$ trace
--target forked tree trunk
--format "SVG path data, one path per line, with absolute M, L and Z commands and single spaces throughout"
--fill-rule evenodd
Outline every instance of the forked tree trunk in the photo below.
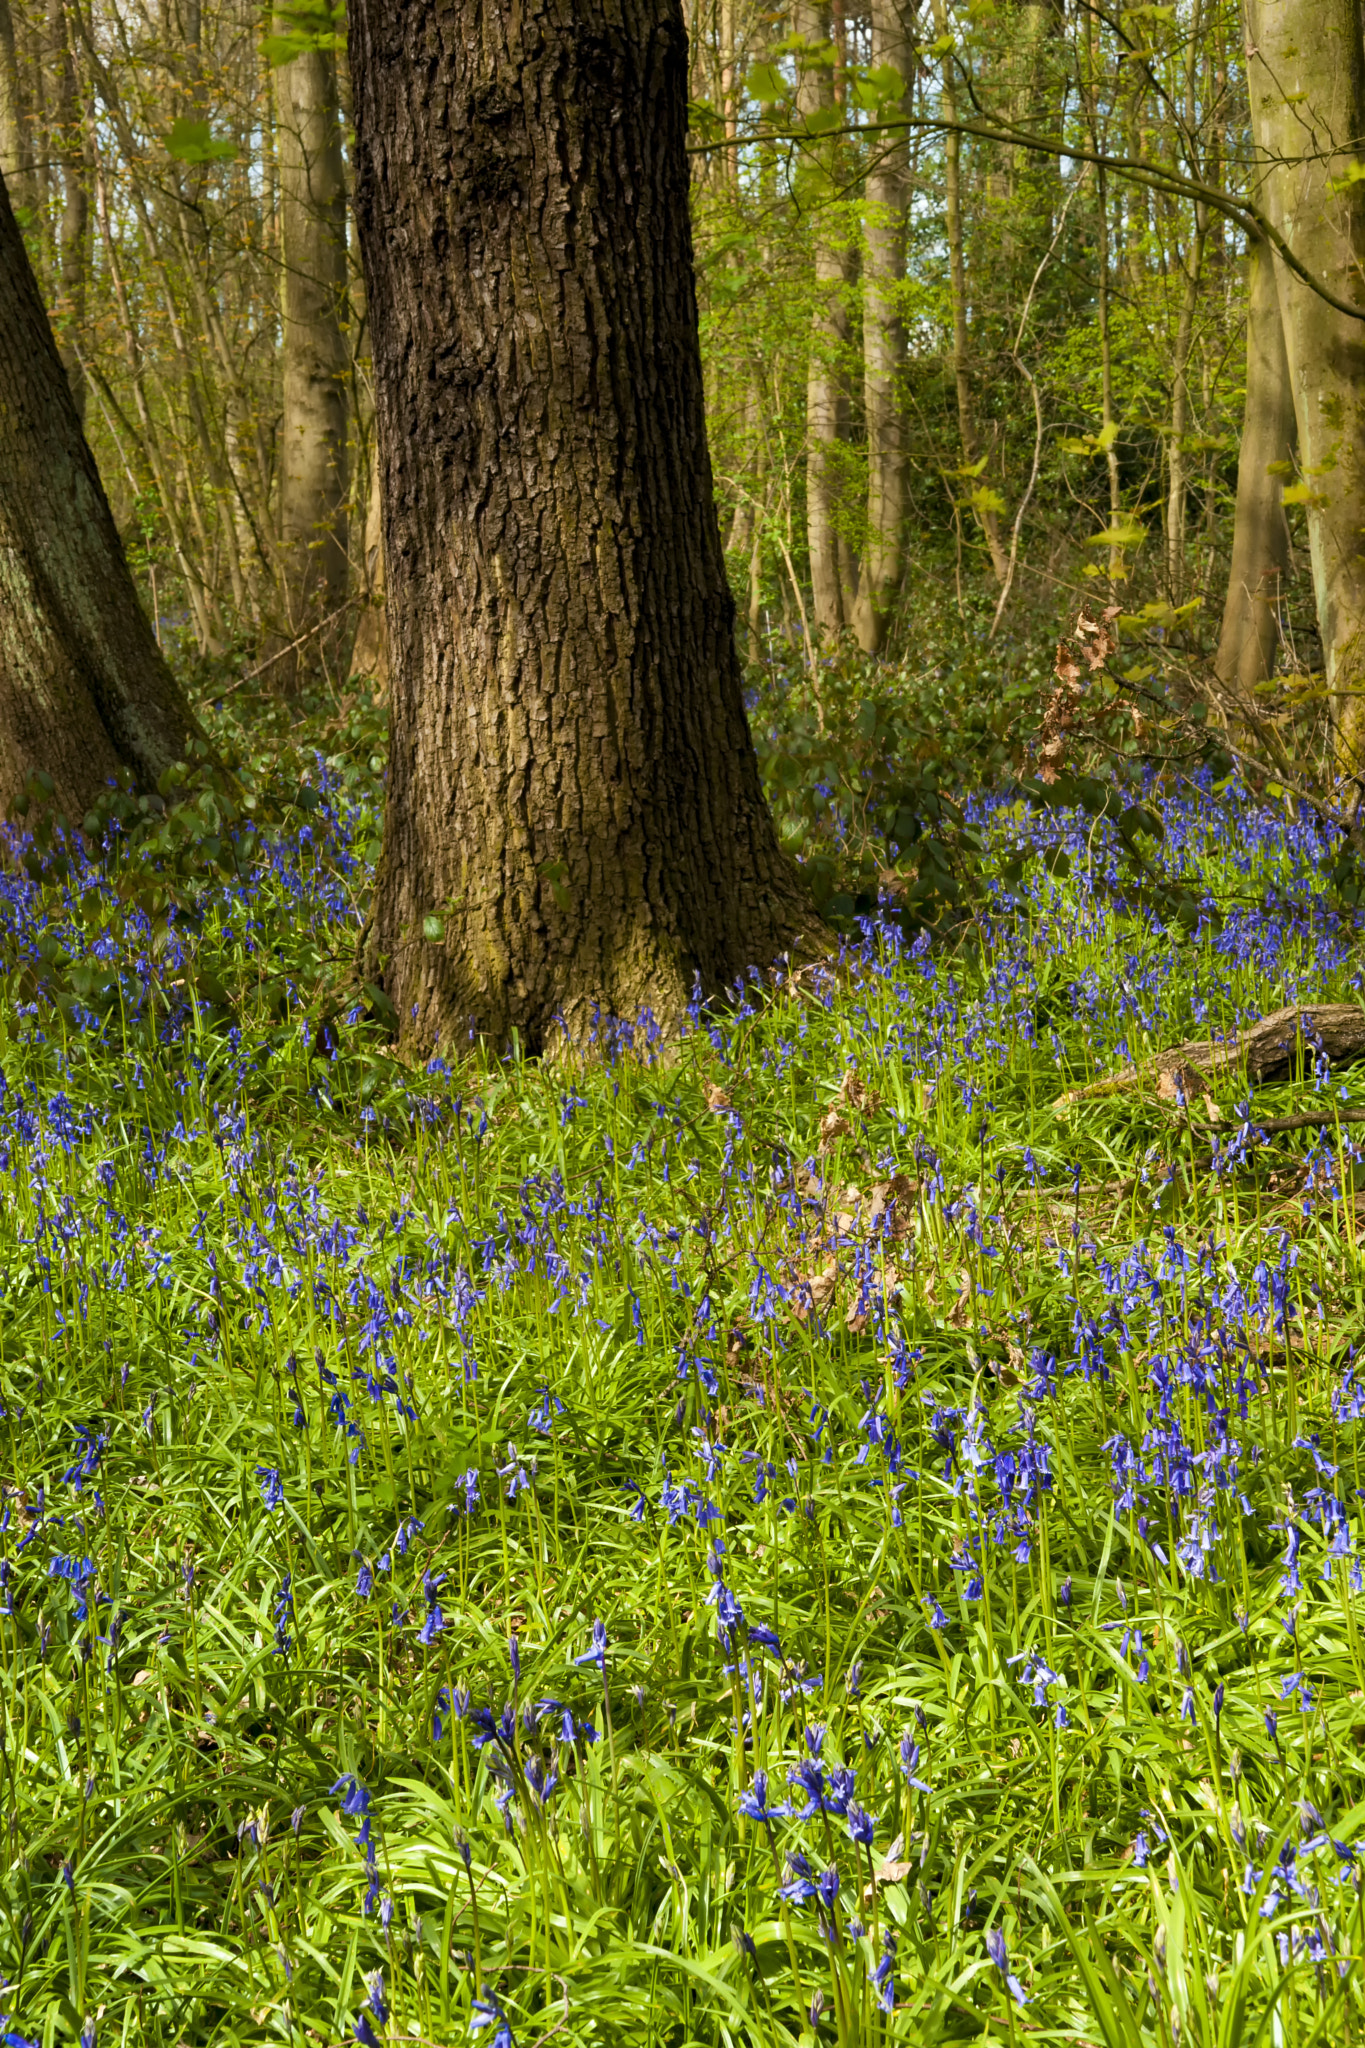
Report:
M 1253 136 L 1260 162 L 1263 204 L 1296 258 L 1346 302 L 1365 306 L 1365 187 L 1356 176 L 1365 144 L 1365 62 L 1358 0 L 1252 0 L 1248 76 Z M 1365 772 L 1365 320 L 1337 311 L 1280 264 L 1277 280 L 1303 473 L 1316 609 L 1336 718 L 1338 768 L 1344 776 Z
M 0 811 L 12 804 L 36 769 L 52 775 L 61 807 L 77 821 L 103 782 L 125 766 L 150 783 L 183 754 L 195 725 L 158 648 L 140 603 L 6 191 L 0 180 Z
M 1272 252 L 1259 240 L 1250 246 L 1246 354 L 1246 389 L 1229 580 L 1215 668 L 1222 682 L 1248 692 L 1273 673 L 1279 642 L 1279 608 L 1291 561 L 1289 532 L 1281 495 L 1295 444 L 1295 416 Z
M 528 0 L 516 9 L 474 0 L 352 0 L 349 37 L 357 132 L 355 201 L 368 287 L 383 490 L 392 730 L 385 837 L 368 948 L 409 1042 L 420 1047 L 478 1032 L 534 1050 L 553 1040 L 559 1019 L 576 1038 L 589 1032 L 596 1007 L 633 1020 L 647 1005 L 666 1027 L 679 1020 L 695 979 L 712 992 L 782 953 L 815 921 L 767 813 L 747 725 L 706 443 L 685 147 L 688 54 L 679 0 Z
M 281 67 L 279 153 L 283 251 L 283 399 L 280 511 L 281 551 L 287 612 L 285 642 L 307 638 L 273 666 L 276 688 L 288 693 L 312 673 L 327 668 L 342 631 L 336 616 L 347 596 L 347 434 L 349 366 L 343 324 L 347 287 L 346 201 L 336 60 L 332 51 L 306 50 Z

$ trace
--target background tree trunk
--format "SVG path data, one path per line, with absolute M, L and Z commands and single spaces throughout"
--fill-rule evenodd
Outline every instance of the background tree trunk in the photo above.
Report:
M 18 52 L 10 0 L 0 0 L 0 175 L 7 181 L 14 206 L 27 212 L 34 204 L 31 169 L 31 153 Z
M 1291 565 L 1290 535 L 1281 496 L 1295 445 L 1294 407 L 1272 252 L 1260 241 L 1248 251 L 1249 291 L 1246 345 L 1246 398 L 1240 450 L 1230 575 L 1215 666 L 1221 681 L 1244 692 L 1273 674 L 1279 642 L 1278 608 Z
M 879 652 L 885 639 L 889 613 L 899 590 L 903 558 L 905 502 L 905 460 L 900 383 L 906 352 L 905 328 L 897 300 L 904 280 L 909 143 L 892 136 L 882 138 L 866 180 L 866 243 L 864 313 L 865 404 L 868 457 L 867 541 L 853 623 L 860 644 L 866 652 Z M 908 116 L 912 59 L 910 0 L 870 0 L 872 68 L 888 67 L 904 81 L 904 93 L 885 102 L 886 120 Z
M 371 680 L 383 691 L 387 691 L 389 676 L 380 469 L 375 437 L 371 437 L 371 479 L 364 524 L 364 599 L 351 652 L 350 678 Z
M 956 399 L 961 470 L 967 486 L 962 495 L 971 505 L 987 547 L 996 583 L 1004 584 L 1009 566 L 992 494 L 980 488 L 979 444 L 971 378 L 961 167 L 961 135 L 951 124 L 944 134 L 944 187 L 952 329 L 952 367 Z M 956 86 L 953 69 L 954 57 L 949 54 L 944 64 L 941 100 L 944 118 L 950 124 L 957 121 Z M 935 24 L 941 37 L 948 35 L 948 12 L 943 0 L 936 0 Z
M 78 820 L 101 784 L 123 766 L 152 781 L 183 754 L 196 726 L 168 670 L 141 607 L 3 181 L 0 181 L 0 808 L 13 803 L 36 768 L 50 773 L 67 814 Z
M 837 146 L 829 137 L 805 146 L 815 161 L 809 184 L 816 209 L 813 225 L 814 306 L 807 384 L 807 536 L 815 621 L 822 638 L 833 639 L 846 623 L 840 574 L 837 516 L 840 476 L 840 451 L 847 438 L 848 424 L 841 358 L 849 345 L 850 327 L 847 299 L 849 257 L 828 206 Z M 828 113 L 835 105 L 832 29 L 828 0 L 799 0 L 793 11 L 794 30 L 810 46 L 801 58 L 796 110 L 801 121 Z
M 814 918 L 776 840 L 747 727 L 705 435 L 686 158 L 687 48 L 679 0 L 531 0 L 519 10 L 490 10 L 479 0 L 353 0 L 349 37 L 357 132 L 355 196 L 373 331 L 390 631 L 392 731 L 385 838 L 369 945 L 409 1042 L 426 1046 L 476 1030 L 538 1050 L 562 1022 L 581 1039 L 598 1011 L 635 1019 L 647 1005 L 666 1027 L 679 1020 L 697 975 L 708 992 L 772 961 Z
M 1253 52 L 1248 67 L 1253 134 L 1263 172 L 1263 198 L 1271 220 L 1304 265 L 1348 302 L 1365 305 L 1365 185 L 1350 180 L 1350 169 L 1365 147 L 1365 62 L 1358 0 L 1254 0 L 1249 13 Z M 1335 697 L 1338 768 L 1345 774 L 1365 769 L 1365 505 L 1365 322 L 1334 310 L 1281 265 L 1277 280 L 1304 477 L 1314 591 L 1328 684 Z
M 283 246 L 283 388 L 280 526 L 286 605 L 285 640 L 310 632 L 308 641 L 275 664 L 276 687 L 287 692 L 330 663 L 342 634 L 340 619 L 329 633 L 321 624 L 346 603 L 349 569 L 347 550 L 347 427 L 349 363 L 343 321 L 347 289 L 346 199 L 336 60 L 331 51 L 309 49 L 281 67 L 279 155 Z
M 51 0 L 49 19 L 50 50 L 56 86 L 54 141 L 61 167 L 62 203 L 58 224 L 56 273 L 61 288 L 53 321 L 59 349 L 70 382 L 79 418 L 84 426 L 87 391 L 81 344 L 85 325 L 90 220 L 89 171 L 84 132 L 84 117 L 78 93 L 71 32 L 63 0 Z

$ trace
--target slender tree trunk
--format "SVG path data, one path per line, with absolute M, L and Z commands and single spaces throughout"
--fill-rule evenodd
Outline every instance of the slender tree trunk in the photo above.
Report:
M 686 152 L 687 49 L 679 0 L 538 0 L 496 11 L 479 0 L 352 0 L 349 37 L 356 116 L 356 204 L 371 316 L 388 579 L 392 735 L 385 837 L 368 951 L 413 1045 L 480 1033 L 536 1051 L 563 1027 L 581 1041 L 599 1012 L 677 1024 L 695 983 L 718 992 L 753 964 L 764 968 L 814 922 L 803 892 L 780 852 L 749 736 L 706 443 Z
M 0 175 L 6 179 L 15 209 L 30 212 L 34 205 L 30 141 L 18 51 L 10 0 L 0 0 Z
M 1365 63 L 1358 0 L 1251 0 L 1249 82 L 1253 135 L 1262 167 L 1262 195 L 1271 219 L 1299 260 L 1344 299 L 1365 308 L 1365 185 L 1352 181 L 1352 170 L 1365 149 Z M 1336 312 L 1282 265 L 1277 280 L 1307 499 L 1306 504 L 1315 598 L 1328 684 L 1335 701 L 1338 770 L 1351 776 L 1365 771 L 1365 360 L 1365 321 Z
M 1273 674 L 1279 642 L 1279 606 L 1291 563 L 1290 535 L 1282 501 L 1283 484 L 1295 449 L 1295 414 L 1273 256 L 1267 245 L 1259 241 L 1250 248 L 1246 352 L 1246 394 L 1239 462 L 1231 567 L 1215 668 L 1221 681 L 1245 692 Z
M 51 0 L 49 15 L 50 50 L 56 85 L 56 118 L 55 139 L 62 176 L 62 203 L 57 234 L 57 272 L 59 292 L 54 318 L 59 349 L 70 381 L 78 415 L 84 425 L 87 380 L 80 352 L 85 324 L 90 216 L 89 195 L 89 169 L 84 134 L 84 119 L 77 89 L 72 30 L 63 0 Z
M 1207 234 L 1207 209 L 1196 202 L 1196 227 L 1188 262 L 1181 262 L 1182 291 L 1172 371 L 1171 425 L 1168 439 L 1166 527 L 1166 578 L 1171 601 L 1179 604 L 1183 588 L 1188 484 L 1189 366 L 1193 343 L 1195 315 L 1202 286 L 1203 261 Z
M 345 604 L 349 570 L 346 535 L 348 358 L 343 323 L 347 286 L 346 201 L 335 55 L 318 49 L 299 54 L 281 69 L 279 153 L 282 201 L 284 285 L 283 304 L 284 407 L 282 424 L 280 526 L 287 612 L 285 638 L 291 642 L 308 632 L 309 641 L 274 665 L 276 687 L 287 692 L 330 662 L 341 636 L 341 622 L 323 626 Z
M 815 212 L 812 224 L 814 303 L 807 384 L 806 423 L 807 538 L 816 625 L 823 639 L 835 638 L 846 623 L 838 549 L 838 504 L 841 470 L 840 456 L 848 431 L 843 362 L 849 348 L 848 253 L 829 212 L 837 147 L 829 137 L 806 145 L 808 161 L 813 159 L 806 183 Z M 804 121 L 828 115 L 835 105 L 832 24 L 828 0 L 799 0 L 793 11 L 794 30 L 810 46 L 801 62 L 797 100 L 797 116 Z
M 101 784 L 123 767 L 151 782 L 184 753 L 195 728 L 143 613 L 3 181 L 0 179 L 0 807 L 14 802 L 34 770 L 47 771 L 68 814 L 78 819 Z
M 961 134 L 950 125 L 944 132 L 945 213 L 949 255 L 949 278 L 952 324 L 952 364 L 957 406 L 962 473 L 968 483 L 979 477 L 979 445 L 971 380 L 964 226 L 961 187 Z M 1000 535 L 998 511 L 981 489 L 968 495 L 979 527 L 986 542 L 995 579 L 1002 585 L 1008 572 L 1007 554 Z M 944 58 L 942 100 L 945 119 L 951 125 L 958 118 L 952 54 Z M 936 25 L 941 36 L 947 36 L 947 10 L 940 2 L 936 7 Z
M 369 678 L 384 692 L 388 690 L 389 668 L 386 610 L 380 465 L 375 437 L 371 434 L 371 478 L 364 523 L 364 576 L 365 596 L 352 648 L 350 670 L 352 679 Z
M 897 300 L 905 275 L 909 142 L 883 135 L 866 182 L 866 251 L 864 275 L 864 377 L 868 462 L 867 541 L 853 623 L 860 644 L 866 652 L 878 652 L 884 643 L 889 614 L 899 591 L 904 551 L 905 473 L 900 384 L 906 353 L 905 330 Z M 872 68 L 888 67 L 905 82 L 902 94 L 887 101 L 884 113 L 889 120 L 909 115 L 912 0 L 870 0 Z

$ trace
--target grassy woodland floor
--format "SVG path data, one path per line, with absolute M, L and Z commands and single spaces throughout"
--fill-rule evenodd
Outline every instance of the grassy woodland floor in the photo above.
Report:
M 1365 1069 L 1258 1090 L 1219 1081 L 1220 1125 L 1138 1088 L 1054 1110 L 1061 1092 L 1183 1037 L 1214 1035 L 1294 999 L 1352 999 L 1365 955 L 1317 897 L 1312 836 L 1231 792 L 1166 798 L 1164 863 L 1204 882 L 1223 912 L 1186 938 L 1114 904 L 1104 829 L 1079 819 L 1065 881 L 1030 866 L 970 944 L 936 954 L 872 930 L 839 966 L 698 1026 L 668 1061 L 639 1036 L 582 1071 L 457 1060 L 405 1072 L 358 1017 L 299 1006 L 281 966 L 349 949 L 374 847 L 374 784 L 319 771 L 288 831 L 257 833 L 241 874 L 168 923 L 107 869 L 0 879 L 7 994 L 0 1012 L 3 1796 L 0 2032 L 8 2042 L 339 2042 L 865 2043 L 969 2038 L 1306 2046 L 1364 2030 L 1365 1668 L 1358 1583 L 1362 1292 L 1347 1129 L 1254 1142 L 1247 1120 L 1365 1100 Z M 20 961 L 59 962 L 78 996 L 55 1008 Z M 1032 826 L 982 810 L 1002 853 Z

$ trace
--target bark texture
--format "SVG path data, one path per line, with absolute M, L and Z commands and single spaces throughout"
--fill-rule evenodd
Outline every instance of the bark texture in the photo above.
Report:
M 867 540 L 853 622 L 859 643 L 866 652 L 879 652 L 885 639 L 889 615 L 900 587 L 904 551 L 905 472 L 900 385 L 906 354 L 906 334 L 897 298 L 905 275 L 909 143 L 891 135 L 877 151 L 866 179 L 867 207 L 864 312 L 864 374 L 868 467 Z M 888 67 L 906 83 L 902 96 L 887 100 L 883 116 L 891 121 L 909 116 L 912 57 L 911 0 L 870 0 L 872 70 Z
M 347 435 L 349 362 L 343 326 L 347 291 L 346 198 L 336 59 L 331 51 L 309 50 L 293 58 L 281 71 L 279 155 L 284 266 L 282 459 L 280 505 L 281 551 L 286 602 L 285 641 L 311 636 L 275 665 L 276 687 L 289 691 L 326 662 L 341 636 L 341 620 L 324 625 L 345 603 L 348 583 L 347 528 Z
M 62 808 L 78 819 L 102 784 L 123 766 L 150 782 L 182 755 L 196 727 L 158 648 L 140 603 L 5 188 L 0 179 L 0 811 L 12 804 L 36 768 L 53 776 Z
M 680 1017 L 695 978 L 710 992 L 786 950 L 815 919 L 777 843 L 748 731 L 705 438 L 685 147 L 688 54 L 679 0 L 353 0 L 349 38 L 357 133 L 356 204 L 370 309 L 383 496 L 392 715 L 388 810 L 370 946 L 409 1043 L 422 1047 L 477 1031 L 536 1050 L 552 1040 L 560 1017 L 575 1038 L 590 1030 L 595 1008 L 632 1019 L 647 1005 L 666 1027 Z
M 1252 123 L 1267 213 L 1296 256 L 1343 299 L 1365 307 L 1365 184 L 1351 181 L 1352 167 L 1365 151 L 1365 57 L 1358 0 L 1251 0 L 1248 74 Z M 1327 682 L 1335 698 L 1339 770 L 1346 775 L 1365 770 L 1365 321 L 1335 310 L 1281 265 L 1277 280 L 1304 478 L 1312 570 Z
M 1290 535 L 1281 496 L 1295 446 L 1294 406 L 1272 253 L 1262 241 L 1249 249 L 1245 409 L 1240 451 L 1229 583 L 1215 665 L 1220 680 L 1239 691 L 1248 691 L 1273 674 L 1279 643 L 1279 602 L 1291 564 Z

